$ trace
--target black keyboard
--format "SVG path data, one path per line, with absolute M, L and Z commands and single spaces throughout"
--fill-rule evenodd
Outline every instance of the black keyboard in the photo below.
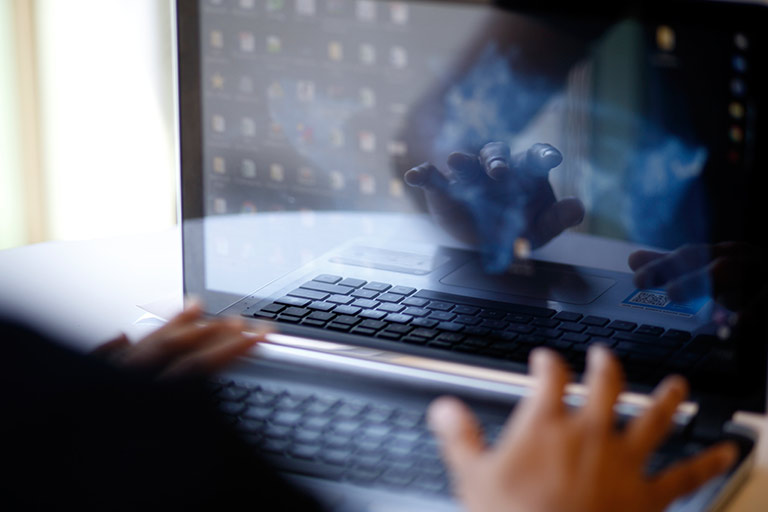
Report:
M 287 385 L 271 383 L 263 385 L 223 378 L 214 384 L 213 390 L 220 409 L 259 453 L 284 473 L 349 483 L 366 487 L 377 487 L 431 496 L 450 494 L 449 478 L 439 457 L 437 443 L 425 424 L 425 406 L 370 398 L 350 398 L 332 390 L 315 393 L 294 390 Z M 682 457 L 699 451 L 704 445 L 685 439 L 680 431 L 676 431 L 667 443 L 654 453 L 648 464 L 648 473 L 653 473 Z M 506 414 L 492 416 L 479 414 L 487 442 L 494 443 L 506 420 Z
M 692 336 L 690 332 L 622 320 L 527 305 L 493 301 L 427 290 L 325 274 L 318 276 L 278 299 L 244 311 L 244 315 L 410 344 L 522 363 L 526 363 L 531 350 L 539 345 L 559 351 L 577 372 L 583 372 L 587 347 L 593 343 L 600 343 L 611 348 L 621 359 L 630 380 L 652 382 L 669 373 L 682 373 L 688 376 L 720 340 L 712 336 Z
M 328 394 L 307 394 L 273 386 L 248 385 L 225 380 L 216 384 L 215 390 L 222 412 L 229 416 L 248 441 L 256 446 L 259 453 L 283 472 L 367 486 L 375 485 L 401 489 L 423 494 L 448 494 L 450 489 L 444 468 L 439 458 L 436 441 L 426 428 L 423 409 L 369 402 Z M 494 439 L 499 427 L 490 427 L 489 434 Z

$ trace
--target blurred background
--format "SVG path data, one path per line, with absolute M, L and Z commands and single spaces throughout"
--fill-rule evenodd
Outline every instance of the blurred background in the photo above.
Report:
M 173 118 L 171 0 L 0 0 L 0 249 L 49 240 L 88 239 L 162 230 L 175 224 L 176 218 Z

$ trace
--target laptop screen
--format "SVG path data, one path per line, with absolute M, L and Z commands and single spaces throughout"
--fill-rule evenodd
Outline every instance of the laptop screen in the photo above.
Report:
M 529 8 L 513 3 L 357 0 L 200 0 L 179 4 L 182 147 L 186 291 L 202 296 L 216 313 L 247 297 L 247 308 L 321 275 L 539 306 L 695 333 L 699 329 L 728 340 L 740 312 L 760 293 L 738 270 L 763 257 L 760 196 L 764 193 L 758 148 L 763 132 L 760 62 L 765 47 L 760 8 L 696 2 L 625 4 L 609 12 L 582 8 Z

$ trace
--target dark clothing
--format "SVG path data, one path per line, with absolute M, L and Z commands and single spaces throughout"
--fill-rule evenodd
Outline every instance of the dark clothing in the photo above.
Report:
M 140 510 L 144 509 L 223 510 L 246 506 L 250 510 L 315 510 L 318 506 L 304 494 L 291 487 L 262 462 L 217 413 L 200 383 L 162 384 L 145 375 L 116 368 L 96 358 L 78 354 L 26 328 L 0 321 L 0 418 L 0 463 L 4 477 L 0 481 L 0 508 L 7 510 Z

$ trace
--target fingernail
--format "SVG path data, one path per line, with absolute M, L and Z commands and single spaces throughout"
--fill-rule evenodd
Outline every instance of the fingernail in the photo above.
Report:
M 495 171 L 499 170 L 503 168 L 505 169 L 508 167 L 506 163 L 506 162 L 501 159 L 495 159 L 489 163 L 489 168 L 491 171 Z
M 599 343 L 593 343 L 588 350 L 588 364 L 597 364 L 602 362 L 609 355 L 608 348 L 603 345 Z
M 677 375 L 672 376 L 668 377 L 668 385 L 673 392 L 680 397 L 686 396 L 688 388 L 687 380 L 681 376 Z
M 436 430 L 451 430 L 453 426 L 457 424 L 459 417 L 458 409 L 454 398 L 442 397 L 437 399 L 429 406 L 427 419 L 430 426 Z
M 547 349 L 538 348 L 531 351 L 531 364 L 535 373 L 543 371 L 548 363 L 549 355 Z

